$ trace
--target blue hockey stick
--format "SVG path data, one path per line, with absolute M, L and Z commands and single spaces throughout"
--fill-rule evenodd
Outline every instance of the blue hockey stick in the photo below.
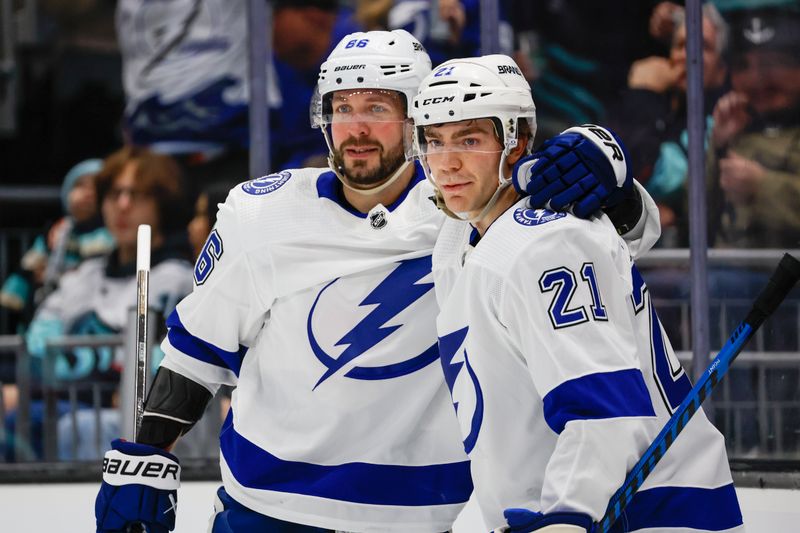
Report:
M 779 305 L 800 278 L 800 261 L 785 253 L 774 273 L 754 303 L 746 318 L 735 330 L 724 347 L 723 347 L 659 434 L 630 472 L 620 489 L 613 495 L 603 518 L 596 525 L 594 533 L 607 533 L 631 501 L 634 495 L 703 402 L 727 372 L 731 364 L 764 321 Z

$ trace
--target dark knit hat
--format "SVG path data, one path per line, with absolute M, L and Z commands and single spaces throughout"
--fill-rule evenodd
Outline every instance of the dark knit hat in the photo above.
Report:
M 773 8 L 765 9 L 749 10 L 745 12 L 735 13 L 731 15 L 732 43 L 731 52 L 735 57 L 754 50 L 768 50 L 785 52 L 794 56 L 800 56 L 800 11 L 789 8 Z

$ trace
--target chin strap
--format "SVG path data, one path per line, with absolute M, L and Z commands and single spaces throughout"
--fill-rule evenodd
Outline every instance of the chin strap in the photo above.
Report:
M 374 187 L 363 189 L 351 186 L 338 165 L 334 164 L 333 153 L 333 146 L 326 127 L 322 127 L 322 133 L 329 151 L 327 160 L 329 167 L 334 173 L 345 188 L 363 195 L 373 195 L 382 191 L 394 183 L 403 173 L 411 163 L 411 160 L 406 161 L 398 167 L 392 175 L 384 182 Z
M 328 159 L 328 165 L 340 181 L 344 187 L 352 191 L 365 195 L 373 195 L 382 191 L 394 183 L 410 165 L 412 161 L 406 161 L 398 167 L 394 173 L 385 181 L 377 186 L 365 189 L 357 188 L 350 185 L 338 167 L 334 163 L 333 157 L 329 154 Z

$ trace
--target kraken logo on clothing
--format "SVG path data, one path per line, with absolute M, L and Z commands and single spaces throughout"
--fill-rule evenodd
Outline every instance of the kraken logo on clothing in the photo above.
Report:
M 377 380 L 390 379 L 409 374 L 427 366 L 438 358 L 434 321 L 422 322 L 413 317 L 429 311 L 420 306 L 433 305 L 432 283 L 420 281 L 431 274 L 431 256 L 403 261 L 373 288 L 369 285 L 369 292 L 362 300 L 359 295 L 364 286 L 364 278 L 337 278 L 324 286 L 315 299 L 308 316 L 307 333 L 313 353 L 327 369 L 315 384 L 315 388 L 341 370 L 347 369 L 344 377 L 362 380 Z M 343 322 L 355 313 L 345 307 L 349 298 L 360 310 L 362 315 L 367 310 L 366 315 L 355 324 Z M 330 355 L 336 347 L 345 347 L 337 357 Z M 405 324 L 411 319 L 415 320 L 413 329 Z M 379 364 L 362 364 L 366 360 Z M 359 365 L 352 364 L 358 358 Z
M 462 349 L 469 327 L 465 327 L 439 338 L 440 357 L 445 377 L 462 430 L 462 435 L 466 435 L 463 441 L 465 451 L 468 455 L 473 449 L 476 443 L 482 423 L 484 407 L 482 390 L 474 371 L 470 363 L 466 349 Z M 460 371 L 466 368 L 466 374 Z M 458 379 L 461 374 L 466 376 Z

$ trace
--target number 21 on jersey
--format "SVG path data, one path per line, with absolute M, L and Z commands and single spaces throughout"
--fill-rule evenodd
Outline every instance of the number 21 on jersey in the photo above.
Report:
M 674 412 L 691 389 L 691 383 L 673 352 L 666 337 L 651 300 L 646 298 L 647 287 L 637 268 L 632 266 L 632 282 L 631 304 L 636 315 L 647 307 L 648 313 L 653 376 L 665 405 L 670 412 Z M 594 264 L 588 262 L 583 264 L 579 272 L 583 284 L 579 283 L 575 272 L 564 266 L 552 269 L 543 273 L 539 280 L 539 287 L 542 293 L 553 293 L 548 312 L 552 324 L 555 329 L 561 329 L 588 322 L 590 317 L 585 307 L 572 305 L 572 298 L 582 284 L 590 293 L 592 301 L 590 308 L 591 318 L 596 321 L 608 321 L 608 314 L 603 304 Z

